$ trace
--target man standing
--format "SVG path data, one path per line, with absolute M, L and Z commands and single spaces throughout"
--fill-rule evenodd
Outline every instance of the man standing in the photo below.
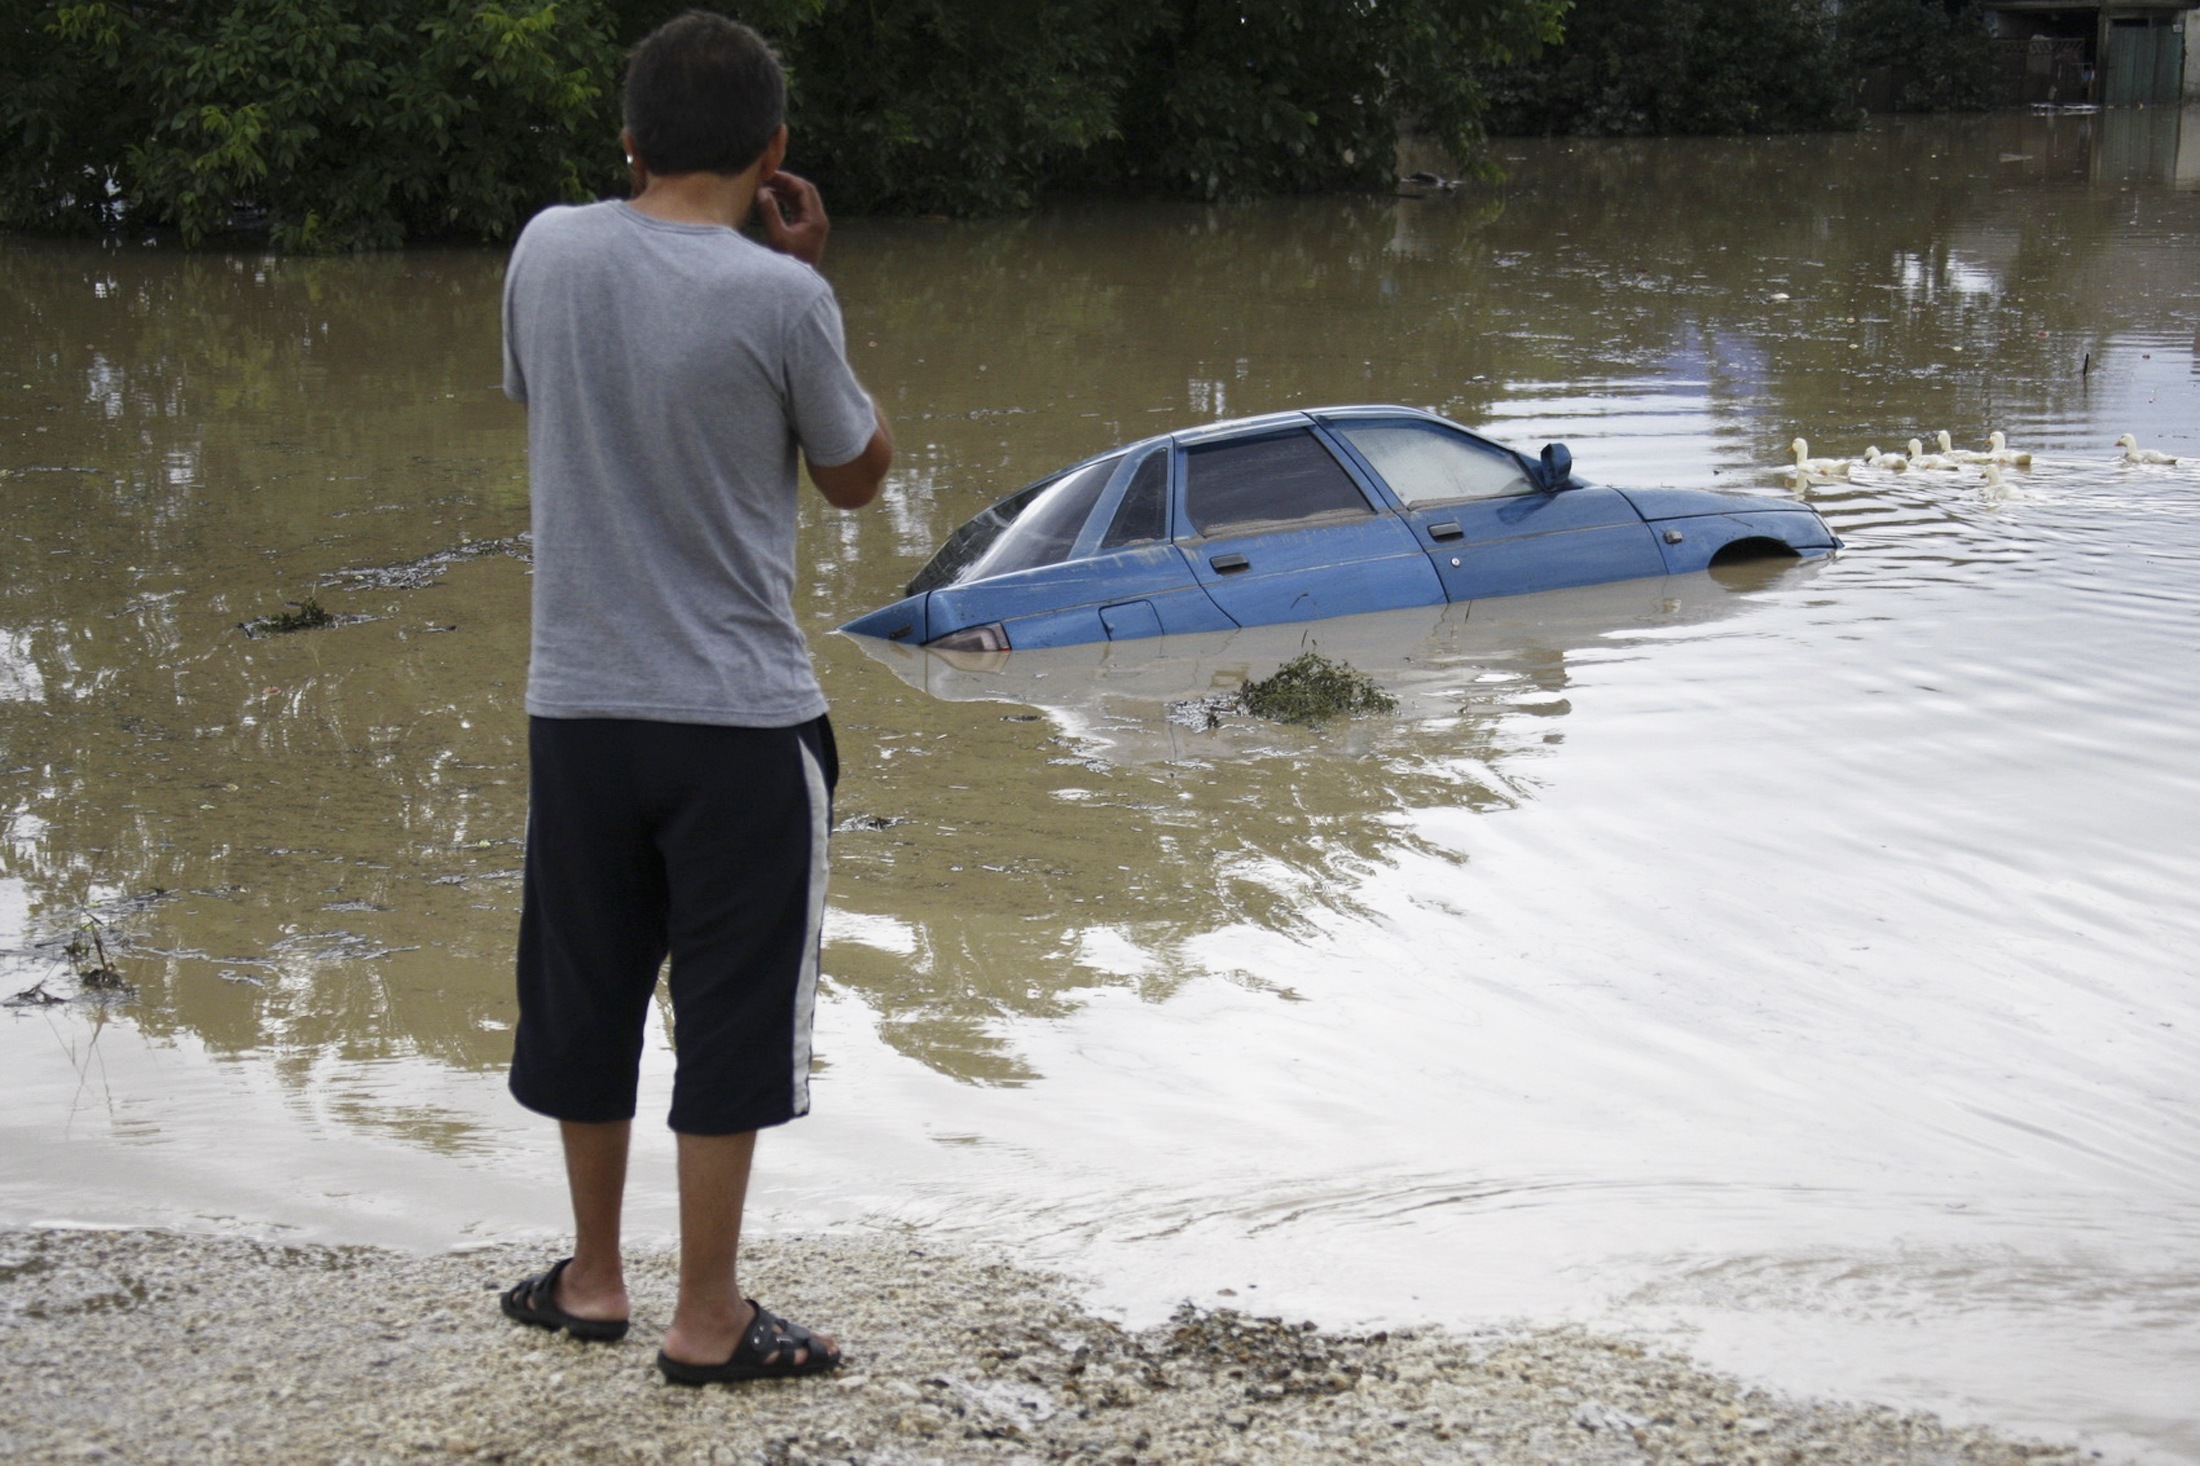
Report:
M 623 137 L 637 186 L 632 200 L 546 210 L 525 228 L 510 259 L 504 299 L 505 391 L 527 407 L 534 543 L 528 844 L 518 967 L 520 1009 L 510 1087 L 521 1104 L 559 1120 L 577 1234 L 573 1255 L 503 1295 L 509 1317 L 586 1339 L 622 1338 L 629 1315 L 618 1233 L 645 1020 L 660 964 L 668 954 L 678 1060 L 669 1122 L 677 1137 L 681 1243 L 678 1303 L 657 1362 L 667 1379 L 682 1384 L 819 1372 L 840 1362 L 835 1344 L 744 1299 L 735 1281 L 739 1228 L 756 1131 L 804 1115 L 835 752 L 825 704 L 791 611 L 800 454 L 817 489 L 835 508 L 858 509 L 877 496 L 893 454 L 886 422 L 848 368 L 835 295 L 817 271 L 829 224 L 815 188 L 778 168 L 786 145 L 780 65 L 755 31 L 693 10 L 655 30 L 630 56 Z M 769 247 L 738 232 L 754 213 Z

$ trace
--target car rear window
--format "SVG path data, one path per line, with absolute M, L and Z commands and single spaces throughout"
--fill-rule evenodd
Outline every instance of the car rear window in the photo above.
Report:
M 970 530 L 952 573 L 922 585 L 925 591 L 1019 570 L 1034 570 L 1066 560 L 1097 500 L 1122 456 L 1121 452 L 1009 496 L 959 530 L 933 559 L 936 563 Z
M 1521 495 L 1539 491 L 1511 454 L 1473 441 L 1457 433 L 1426 423 L 1382 423 L 1378 424 L 1331 424 L 1369 463 L 1401 500 L 1409 505 Z
M 1258 528 L 1283 528 L 1293 522 L 1340 513 L 1373 514 L 1373 510 L 1336 458 L 1309 432 L 1302 430 L 1246 441 L 1231 441 L 1187 450 L 1187 516 L 1201 535 Z
M 1029 486 L 992 505 L 957 528 L 905 588 L 908 595 L 917 595 L 964 580 L 972 565 L 990 549 L 1007 529 L 1040 495 L 1060 481 L 1060 475 Z

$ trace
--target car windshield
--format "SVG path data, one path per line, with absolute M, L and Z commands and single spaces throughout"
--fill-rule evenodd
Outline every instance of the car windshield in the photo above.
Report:
M 975 579 L 1057 563 L 1066 557 L 1122 455 L 1118 454 L 1032 485 L 993 505 L 957 529 L 906 588 L 913 595 Z
M 1524 474 L 1518 462 L 1510 453 L 1472 441 L 1436 425 L 1411 422 L 1334 424 L 1407 505 L 1515 496 L 1536 492 L 1539 487 Z

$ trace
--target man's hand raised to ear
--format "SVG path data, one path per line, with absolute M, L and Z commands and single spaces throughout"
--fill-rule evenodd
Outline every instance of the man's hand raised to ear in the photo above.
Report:
M 809 181 L 786 171 L 775 171 L 761 181 L 756 198 L 756 211 L 769 247 L 817 268 L 821 262 L 831 225 L 818 190 Z

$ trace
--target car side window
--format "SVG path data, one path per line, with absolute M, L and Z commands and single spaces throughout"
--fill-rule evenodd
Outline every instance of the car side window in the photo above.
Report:
M 1434 425 L 1415 423 L 1331 424 L 1351 443 L 1406 505 L 1515 496 L 1540 491 L 1513 456 Z
M 1135 470 L 1100 547 L 1103 552 L 1139 543 L 1165 539 L 1167 535 L 1167 508 L 1166 497 L 1170 451 L 1165 447 L 1148 454 Z
M 1338 514 L 1371 515 L 1375 512 L 1340 463 L 1310 432 L 1303 429 L 1273 436 L 1194 447 L 1187 451 L 1187 515 L 1200 535 L 1289 527 L 1294 522 Z

